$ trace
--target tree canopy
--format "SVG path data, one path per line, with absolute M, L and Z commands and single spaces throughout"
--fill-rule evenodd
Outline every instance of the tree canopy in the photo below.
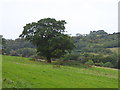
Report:
M 27 23 L 25 27 L 24 25 L 24 29 L 21 35 L 19 36 L 23 38 L 24 38 L 34 44 L 37 48 L 38 55 L 40 55 L 46 57 L 48 62 L 51 62 L 51 58 L 58 58 L 65 54 L 67 52 L 68 52 L 74 48 L 74 44 L 73 43 L 70 39 L 71 37 L 65 34 L 64 35 L 65 30 L 65 26 L 63 26 L 67 23 L 63 20 L 60 20 L 58 21 L 52 18 L 44 18 L 46 19 L 42 19 L 37 22 L 33 22 L 28 24 Z

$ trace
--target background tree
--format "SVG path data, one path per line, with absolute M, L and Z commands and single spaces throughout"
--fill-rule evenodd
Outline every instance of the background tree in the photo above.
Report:
M 0 54 L 2 54 L 2 35 L 0 35 Z
M 16 50 L 16 54 L 19 56 L 28 57 L 34 56 L 36 52 L 36 49 L 32 48 L 21 48 Z
M 24 38 L 29 41 L 33 43 L 37 48 L 37 51 L 39 55 L 46 57 L 48 62 L 51 62 L 51 58 L 58 58 L 65 54 L 67 52 L 68 52 L 74 48 L 74 44 L 73 43 L 70 39 L 70 36 L 64 34 L 65 30 L 65 26 L 63 26 L 67 23 L 63 20 L 56 21 L 55 19 L 49 18 L 44 18 L 46 19 L 42 19 L 37 22 L 33 22 L 33 23 L 26 24 L 26 26 L 24 26 L 24 29 L 21 35 L 19 36 L 23 38 Z
M 5 48 L 5 52 L 7 55 L 11 55 L 11 52 L 13 52 L 13 50 L 16 51 L 19 49 L 26 48 L 35 48 L 35 46 L 33 46 L 30 42 L 25 40 L 26 39 L 20 38 L 18 38 L 14 40 L 10 39 L 6 39 L 5 42 L 5 44 L 3 44 L 4 50 Z M 2 41 L 3 41 L 3 40 L 2 39 Z
M 6 39 L 2 37 L 4 36 L 2 35 L 0 35 L 0 54 L 4 54 L 5 52 Z

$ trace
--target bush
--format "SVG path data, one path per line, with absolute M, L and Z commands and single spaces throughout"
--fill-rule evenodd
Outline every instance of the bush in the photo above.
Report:
M 105 64 L 102 62 L 100 62 L 100 66 L 103 66 Z
M 92 65 L 94 65 L 94 62 L 92 60 L 88 60 L 85 64 Z
M 95 63 L 95 66 L 101 66 L 102 67 L 103 66 L 103 62 L 99 62 L 101 63 Z
M 79 56 L 79 54 L 69 54 L 65 55 L 62 59 L 65 60 L 77 60 Z
M 22 48 L 17 50 L 16 51 L 17 55 L 25 57 L 29 57 L 35 55 L 36 53 L 36 49 L 32 48 Z
M 17 56 L 17 54 L 15 50 L 11 50 L 10 53 L 11 56 Z
M 106 62 L 106 64 L 105 62 L 103 66 L 106 67 L 113 67 L 113 64 L 110 62 Z

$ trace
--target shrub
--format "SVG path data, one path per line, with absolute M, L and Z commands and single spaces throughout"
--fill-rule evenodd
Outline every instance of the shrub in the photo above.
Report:
M 101 66 L 101 63 L 95 63 L 95 66 Z
M 113 64 L 110 62 L 106 62 L 106 64 L 105 62 L 103 66 L 106 67 L 113 67 Z
M 77 60 L 79 56 L 79 54 L 68 54 L 64 56 L 63 59 L 64 60 Z
M 17 54 L 15 50 L 11 50 L 10 53 L 11 56 L 17 56 Z
M 100 62 L 100 66 L 103 66 L 105 64 L 102 62 Z
M 21 56 L 25 57 L 29 57 L 36 54 L 36 49 L 32 48 L 22 48 L 17 50 L 16 49 L 16 53 Z
M 94 65 L 94 62 L 92 60 L 88 60 L 85 64 L 92 65 Z

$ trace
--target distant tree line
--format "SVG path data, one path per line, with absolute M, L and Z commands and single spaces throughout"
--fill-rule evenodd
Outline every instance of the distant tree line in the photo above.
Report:
M 119 42 L 120 38 L 119 37 L 120 33 L 116 33 L 110 34 L 107 33 L 103 30 L 99 30 L 97 31 L 92 31 L 88 34 L 84 35 L 80 34 L 76 34 L 76 36 L 72 36 L 71 40 L 74 42 L 75 46 L 71 53 L 68 53 L 61 57 L 60 59 L 63 61 L 76 61 L 83 64 L 86 64 L 100 66 L 116 68 L 118 68 L 118 61 L 120 56 L 119 53 L 112 52 L 109 48 L 119 48 L 120 46 Z M 31 57 L 38 55 L 36 54 L 37 52 L 36 47 L 29 42 L 22 38 L 19 38 L 14 40 L 8 39 L 4 39 L 1 35 L 3 45 L 0 44 L 3 49 L 3 54 L 16 56 Z M 60 42 L 62 42 L 61 40 Z
M 73 42 L 75 43 L 76 47 L 74 51 L 84 52 L 88 52 L 101 53 L 105 53 L 103 54 L 107 53 L 106 54 L 110 53 L 110 50 L 106 48 L 111 48 L 118 47 L 120 46 L 118 42 L 119 42 L 118 39 L 119 33 L 108 34 L 103 30 L 99 30 L 97 31 L 91 31 L 90 34 L 84 35 L 86 36 L 79 34 L 78 36 L 78 34 L 75 36 L 73 36 Z
M 75 53 L 71 53 L 73 54 L 68 54 L 61 58 L 61 60 L 65 61 L 69 60 L 70 61 L 76 61 L 82 64 L 85 64 L 98 66 L 105 67 L 118 68 L 118 58 L 119 58 L 118 54 L 114 53 L 110 53 L 112 54 L 106 56 L 101 54 L 96 55 L 88 53 L 81 53 L 77 54 Z
M 110 67 L 114 68 L 118 68 L 118 65 L 119 55 L 120 57 L 119 53 L 112 52 L 109 48 L 119 48 L 120 45 L 119 44 L 120 39 L 119 38 L 120 33 L 117 33 L 109 34 L 103 30 L 100 30 L 96 31 L 90 31 L 90 33 L 88 34 L 83 35 L 78 33 L 77 32 L 76 36 L 73 36 L 72 39 L 76 47 L 72 52 L 71 54 L 68 54 L 63 57 L 62 58 L 63 61 L 68 60 L 78 61 L 83 64 L 89 64 L 99 66 Z
M 4 39 L 3 48 L 3 52 L 2 50 L 3 54 L 7 55 L 18 56 L 28 57 L 32 56 L 36 54 L 36 47 L 32 45 L 29 41 L 25 41 L 27 40 L 20 38 L 22 39 L 19 38 L 14 40 L 10 39 Z

